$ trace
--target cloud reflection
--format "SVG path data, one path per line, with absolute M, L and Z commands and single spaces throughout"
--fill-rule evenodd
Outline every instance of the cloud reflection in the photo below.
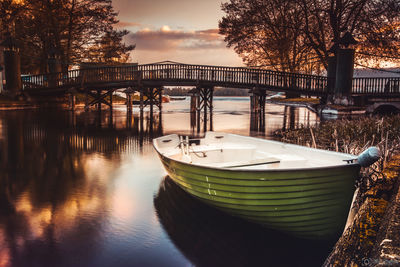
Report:
M 124 192 L 124 197 L 115 201 L 115 197 L 119 192 L 114 192 L 115 171 L 119 166 L 120 154 L 115 154 L 111 151 L 124 151 L 127 145 L 137 153 L 141 150 L 132 128 L 128 135 L 126 129 L 118 130 L 114 125 L 106 127 L 94 121 L 92 126 L 89 122 L 80 132 L 71 123 L 80 123 L 80 116 L 72 119 L 68 116 L 77 116 L 66 113 L 31 113 L 10 112 L 0 118 L 0 125 L 4 126 L 0 141 L 0 164 L 0 266 L 58 266 L 61 262 L 68 266 L 76 266 L 68 255 L 73 255 L 83 261 L 78 264 L 86 267 L 85 261 L 94 259 L 103 244 L 105 226 L 111 223 L 109 218 L 115 216 L 112 211 L 116 209 L 116 215 L 122 218 L 123 223 L 126 217 L 133 217 L 133 205 L 125 206 L 129 192 Z M 149 137 L 143 138 L 145 143 L 149 141 Z

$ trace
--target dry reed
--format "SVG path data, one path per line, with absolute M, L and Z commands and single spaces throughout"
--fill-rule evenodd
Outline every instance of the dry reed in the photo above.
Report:
M 323 122 L 315 126 L 309 127 L 302 126 L 298 129 L 292 130 L 279 130 L 274 134 L 284 142 L 293 143 L 310 147 L 312 146 L 323 149 L 342 152 L 357 155 L 366 149 L 371 146 L 376 146 L 381 150 L 382 158 L 370 168 L 366 168 L 362 170 L 362 176 L 369 178 L 367 183 L 375 182 L 385 178 L 382 171 L 394 155 L 400 153 L 400 115 L 394 115 L 392 116 L 378 117 L 374 116 L 370 117 L 363 117 L 352 119 L 345 119 Z

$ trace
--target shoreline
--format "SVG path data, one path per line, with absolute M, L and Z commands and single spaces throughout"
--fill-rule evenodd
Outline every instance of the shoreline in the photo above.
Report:
M 339 119 L 315 126 L 283 131 L 277 131 L 276 134 L 281 141 L 336 151 L 358 154 L 368 146 L 379 146 L 382 154 L 381 160 L 373 166 L 378 171 L 372 171 L 371 167 L 361 172 L 362 178 L 359 182 L 347 223 L 347 227 L 336 243 L 333 249 L 325 261 L 324 266 L 374 266 L 379 264 L 388 265 L 400 265 L 400 239 L 398 235 L 398 227 L 400 223 L 400 140 L 397 135 L 400 130 L 400 115 L 393 115 L 384 117 L 369 117 L 363 116 L 353 120 Z

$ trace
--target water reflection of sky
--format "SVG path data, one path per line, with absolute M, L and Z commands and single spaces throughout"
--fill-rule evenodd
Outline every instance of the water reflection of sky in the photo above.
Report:
M 179 225 L 162 225 L 159 216 L 163 215 L 163 222 L 174 222 L 174 212 L 168 210 L 171 199 L 164 198 L 166 210 L 156 212 L 153 201 L 163 184 L 165 173 L 151 145 L 152 136 L 176 132 L 190 134 L 189 100 L 171 102 L 163 105 L 162 124 L 157 119 L 151 127 L 146 119 L 142 132 L 136 116 L 127 116 L 124 106 L 116 106 L 111 120 L 107 110 L 100 117 L 93 112 L 86 114 L 80 110 L 76 113 L 57 111 L 9 111 L 0 113 L 0 266 L 187 266 L 193 263 L 193 257 L 186 254 L 190 244 L 177 244 L 169 228 L 179 232 Z M 213 122 L 215 131 L 225 131 L 249 135 L 250 116 L 248 98 L 223 99 L 215 98 Z M 292 126 L 297 127 L 302 123 L 315 123 L 315 115 L 304 109 L 293 109 L 289 112 L 284 106 L 266 106 L 266 137 L 279 128 Z M 209 238 L 201 241 L 206 243 L 221 237 L 213 231 Z M 195 220 L 185 221 L 185 227 L 198 228 Z M 235 238 L 226 242 L 239 246 L 243 240 Z M 247 231 L 243 229 L 235 229 L 233 224 L 231 231 Z M 230 217 L 222 215 L 229 225 Z M 244 253 L 253 248 L 242 247 Z M 198 251 L 195 257 L 201 257 L 202 252 Z M 191 204 L 182 208 L 190 210 Z
M 249 97 L 214 97 L 213 107 L 213 119 L 214 131 L 224 131 L 246 135 L 250 135 L 250 104 Z M 275 131 L 291 125 L 296 128 L 302 125 L 307 125 L 314 124 L 317 118 L 314 112 L 302 107 L 298 108 L 267 104 L 266 107 L 266 124 L 265 135 L 272 136 Z M 190 118 L 187 114 L 190 107 L 190 99 L 188 96 L 184 101 L 172 101 L 164 105 L 163 110 L 163 126 L 166 132 L 183 133 L 190 134 Z

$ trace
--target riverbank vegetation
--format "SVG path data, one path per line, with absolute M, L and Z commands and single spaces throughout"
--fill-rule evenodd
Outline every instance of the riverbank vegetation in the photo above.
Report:
M 400 132 L 400 115 L 392 115 L 394 116 L 377 117 L 379 116 L 365 117 L 361 117 L 350 119 L 342 119 L 323 122 L 318 125 L 310 127 L 303 127 L 293 130 L 280 130 L 275 133 L 282 141 L 302 145 L 341 152 L 354 154 L 357 155 L 370 146 L 375 146 L 379 147 L 382 153 L 382 159 L 376 167 L 381 171 L 384 169 L 390 159 L 396 154 L 400 153 L 400 137 L 398 133 Z
M 276 135 L 283 141 L 313 147 L 358 155 L 369 146 L 377 146 L 381 150 L 382 158 L 370 168 L 363 168 L 357 184 L 358 189 L 349 218 L 348 227 L 338 241 L 323 266 L 352 266 L 364 264 L 365 259 L 379 260 L 374 254 L 381 246 L 380 236 L 387 232 L 387 227 L 382 218 L 393 216 L 386 210 L 392 204 L 394 196 L 398 193 L 400 169 L 400 125 L 400 115 L 381 117 L 361 117 L 353 119 L 344 119 L 322 122 L 318 125 L 310 127 L 302 127 L 298 129 L 277 131 Z

